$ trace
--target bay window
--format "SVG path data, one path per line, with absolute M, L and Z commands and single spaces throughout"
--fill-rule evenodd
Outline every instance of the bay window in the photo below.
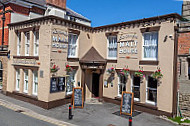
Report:
M 133 76 L 132 83 L 132 88 L 131 86 L 132 91 L 134 94 L 134 100 L 136 101 L 140 101 L 140 80 L 141 82 L 140 77 Z
M 156 105 L 157 101 L 157 80 L 149 76 L 147 78 L 148 80 L 147 81 L 146 96 L 146 102 L 151 104 Z
M 30 44 L 30 32 L 26 32 L 25 35 L 25 56 L 29 56 L 29 52 Z
M 37 95 L 38 93 L 38 71 L 34 71 L 33 74 L 33 95 Z
M 71 58 L 76 58 L 77 56 L 78 46 L 77 48 L 78 44 L 77 43 L 78 39 L 78 35 L 77 34 L 69 33 L 68 42 L 68 57 Z
M 19 91 L 20 89 L 20 69 L 17 69 L 16 72 L 16 91 Z
M 34 34 L 34 56 L 38 56 L 39 50 L 39 31 L 35 31 Z
M 27 93 L 28 93 L 28 70 L 24 70 L 24 91 L 22 92 Z
M 108 36 L 108 59 L 117 59 L 117 36 Z
M 17 54 L 19 57 L 21 50 L 21 34 L 22 33 L 18 32 L 17 37 Z
M 146 32 L 148 33 L 144 33 L 143 36 L 144 40 L 143 45 L 143 59 L 148 60 L 157 60 L 158 56 L 158 32 Z
M 122 92 L 125 91 L 126 91 L 126 86 L 127 78 L 124 76 L 120 74 L 118 77 L 118 96 L 121 97 L 122 96 Z

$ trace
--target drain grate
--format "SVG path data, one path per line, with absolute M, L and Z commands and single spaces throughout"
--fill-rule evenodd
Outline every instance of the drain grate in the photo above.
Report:
M 116 126 L 111 124 L 110 124 L 107 126 Z
M 21 113 L 25 111 L 22 110 L 16 110 L 15 112 Z

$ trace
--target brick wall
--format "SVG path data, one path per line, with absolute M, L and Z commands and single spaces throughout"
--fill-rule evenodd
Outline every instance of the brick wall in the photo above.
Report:
M 190 44 L 190 32 L 186 33 L 181 33 L 179 34 L 178 43 L 178 52 L 179 56 L 181 54 L 189 54 Z
M 46 3 L 52 5 L 57 6 L 55 7 L 59 7 L 65 9 L 66 9 L 66 0 L 46 0 Z

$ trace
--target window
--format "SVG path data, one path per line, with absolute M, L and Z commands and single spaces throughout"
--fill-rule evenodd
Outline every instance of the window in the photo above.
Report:
M 117 36 L 109 36 L 108 39 L 108 59 L 116 59 L 117 57 Z
M 1 60 L 0 62 L 0 82 L 4 81 L 3 80 L 3 65 Z
M 157 60 L 158 56 L 158 32 L 153 32 L 149 33 L 144 33 L 143 35 L 144 39 L 143 46 L 143 59 L 148 60 Z
M 118 96 L 121 97 L 122 96 L 122 92 L 125 91 L 126 91 L 126 86 L 127 78 L 125 76 L 119 75 L 118 80 Z
M 78 35 L 76 34 L 69 34 L 68 45 L 68 57 L 72 57 L 70 58 L 74 57 L 77 57 L 77 45 Z
M 25 35 L 25 56 L 29 56 L 29 52 L 30 44 L 30 32 L 26 32 Z
M 70 76 L 67 77 L 67 81 L 66 94 L 68 95 L 72 94 L 73 89 L 76 85 L 75 77 L 76 73 L 76 70 L 73 70 L 73 71 L 66 74 Z
M 148 77 L 147 85 L 146 94 L 146 102 L 151 104 L 156 105 L 157 101 L 157 80 L 149 76 Z
M 132 83 L 131 91 L 134 93 L 134 100 L 136 101 L 140 101 L 140 77 L 137 77 L 133 76 Z
M 28 70 L 24 70 L 24 93 L 28 93 Z
M 19 91 L 20 89 L 20 69 L 17 69 L 16 72 L 16 91 Z
M 17 55 L 20 55 L 21 49 L 21 35 L 20 31 L 17 35 Z
M 38 56 L 39 50 L 39 31 L 35 31 L 34 34 L 34 56 Z
M 37 95 L 38 93 L 38 71 L 34 71 L 33 74 L 33 95 Z

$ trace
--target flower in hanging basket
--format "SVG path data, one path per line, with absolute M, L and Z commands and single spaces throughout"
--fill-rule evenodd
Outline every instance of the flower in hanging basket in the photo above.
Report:
M 73 70 L 71 66 L 67 65 L 66 66 L 66 70 L 64 71 L 71 72 Z
M 162 74 L 160 69 L 159 69 L 155 71 L 152 75 L 153 78 L 159 80 L 157 79 L 161 79 L 163 76 L 163 74 Z
M 135 72 L 135 76 L 143 78 L 144 76 L 143 71 L 141 70 L 137 71 L 139 72 Z
M 122 68 L 124 69 L 120 70 L 120 74 L 127 77 L 129 74 L 130 70 L 127 68 Z
M 57 72 L 60 68 L 56 65 L 52 65 L 54 66 L 50 69 L 52 73 Z
M 108 69 L 107 72 L 110 73 L 115 73 L 115 68 L 112 67 Z

